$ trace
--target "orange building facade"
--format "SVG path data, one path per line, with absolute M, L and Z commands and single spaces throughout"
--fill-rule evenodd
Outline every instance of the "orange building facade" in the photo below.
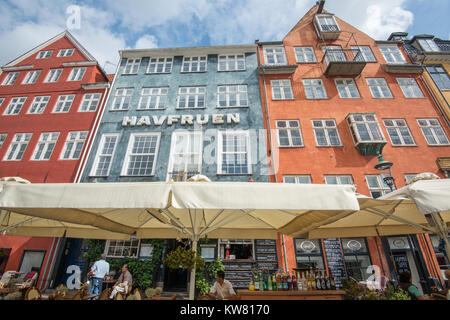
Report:
M 266 128 L 270 128 L 267 139 L 268 153 L 273 171 L 271 182 L 354 184 L 359 194 L 375 198 L 391 191 L 385 183 L 380 171 L 374 168 L 381 153 L 386 161 L 393 162 L 392 176 L 395 180 L 393 188 L 401 188 L 418 173 L 430 172 L 444 178 L 437 162 L 438 158 L 448 156 L 450 152 L 449 141 L 450 131 L 421 78 L 423 67 L 410 61 L 400 42 L 392 41 L 377 41 L 337 17 L 314 6 L 280 42 L 256 42 L 258 46 L 262 103 Z M 410 268 L 414 282 L 425 291 L 435 281 L 443 281 L 429 237 L 425 234 L 395 237 L 374 237 L 339 240 L 347 274 L 358 280 L 368 279 L 367 266 L 376 265 L 387 278 L 395 280 L 402 268 Z M 328 264 L 323 240 L 294 239 L 280 236 L 278 243 L 279 265 L 288 269 L 312 266 L 327 271 Z

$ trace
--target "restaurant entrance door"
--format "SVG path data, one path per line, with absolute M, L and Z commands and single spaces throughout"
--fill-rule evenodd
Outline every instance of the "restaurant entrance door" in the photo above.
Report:
M 187 291 L 188 273 L 186 269 L 179 269 L 173 270 L 166 267 L 164 269 L 164 291 L 168 291 L 171 292 L 175 291 L 182 292 Z M 174 250 L 179 246 L 183 245 L 183 244 L 174 239 L 168 239 L 166 247 L 166 254 Z

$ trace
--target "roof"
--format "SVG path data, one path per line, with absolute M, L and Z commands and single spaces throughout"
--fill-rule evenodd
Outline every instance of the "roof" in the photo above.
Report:
M 114 78 L 115 74 L 107 74 L 107 79 L 108 77 L 109 82 L 112 82 Z

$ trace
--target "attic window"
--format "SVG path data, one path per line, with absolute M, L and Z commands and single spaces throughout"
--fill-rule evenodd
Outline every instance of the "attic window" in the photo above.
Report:
M 68 57 L 73 55 L 74 51 L 74 49 L 61 49 L 58 54 L 57 57 Z
M 52 55 L 52 51 L 50 50 L 48 51 L 40 51 L 37 56 L 37 59 L 41 59 L 48 58 Z
M 321 32 L 339 32 L 340 30 L 338 25 L 334 17 L 335 16 L 322 14 L 316 16 L 317 21 Z
M 436 44 L 433 39 L 419 39 L 418 41 L 423 50 L 427 52 L 439 52 L 440 50 L 440 49 Z

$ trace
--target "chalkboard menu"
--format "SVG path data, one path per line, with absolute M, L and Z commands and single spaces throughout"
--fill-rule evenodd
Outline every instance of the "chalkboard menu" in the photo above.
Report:
M 258 239 L 260 240 L 255 240 L 255 246 L 256 268 L 259 270 L 268 269 L 270 273 L 275 272 L 278 268 L 278 263 L 276 245 L 276 241 L 267 239 L 262 240 Z
M 335 281 L 337 288 L 342 288 L 342 280 L 346 278 L 346 274 L 345 265 L 342 253 L 339 239 L 334 238 L 332 239 L 327 239 L 323 240 L 327 262 L 328 262 L 328 266 Z
M 410 268 L 408 260 L 406 254 L 395 254 L 393 256 L 395 263 L 396 269 L 399 274 L 402 272 L 406 271 L 410 272 Z

